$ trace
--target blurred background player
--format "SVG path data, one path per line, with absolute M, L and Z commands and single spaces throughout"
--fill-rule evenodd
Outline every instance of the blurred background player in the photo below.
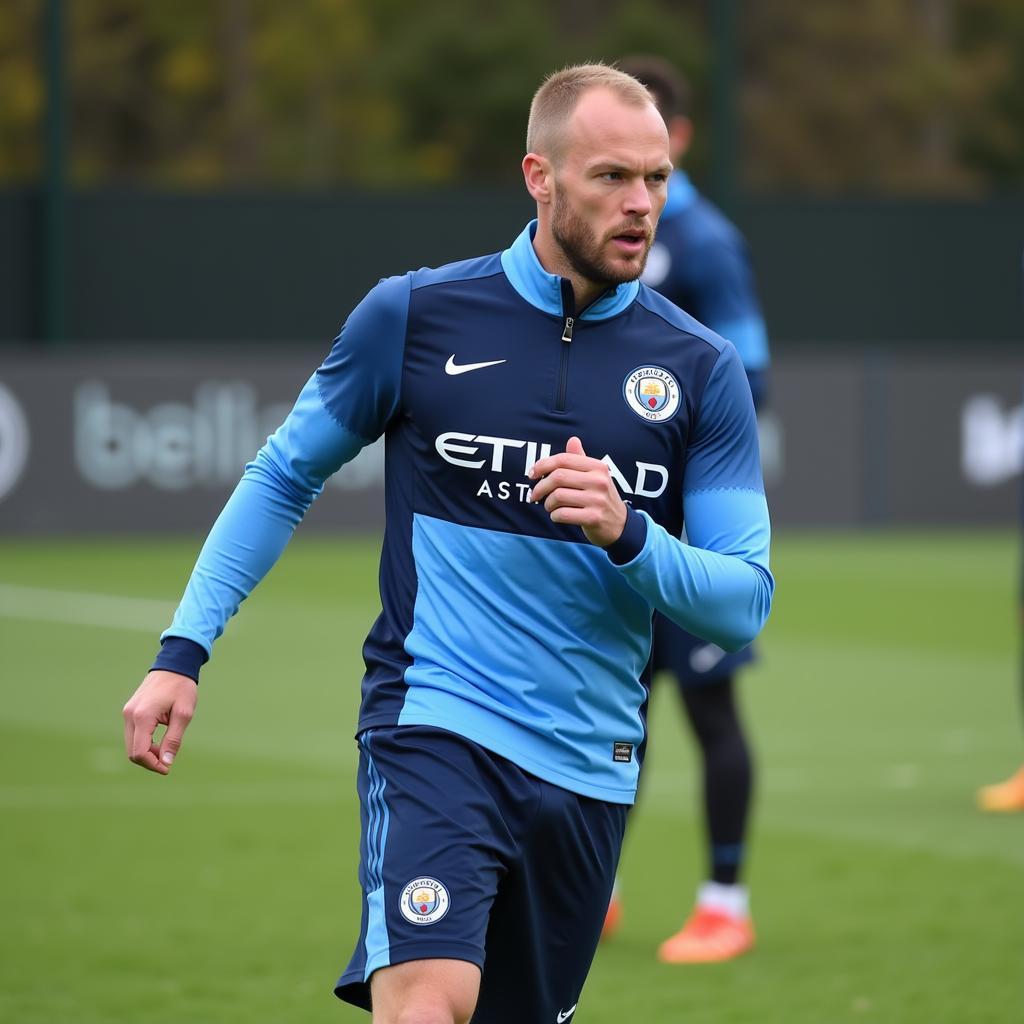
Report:
M 1003 782 L 982 787 L 977 794 L 978 807 L 984 811 L 996 813 L 1024 812 L 1024 764 L 1016 772 Z M 1021 705 L 1024 709 L 1024 488 L 1020 500 L 1021 530 L 1021 555 L 1019 605 L 1019 619 L 1021 631 L 1021 644 L 1019 662 L 1021 693 Z
M 982 787 L 977 794 L 978 805 L 982 811 L 998 813 L 1008 813 L 1024 811 L 1024 763 L 1016 772 L 1003 782 Z M 1018 663 L 1021 692 L 1021 707 L 1024 711 L 1024 484 L 1022 484 L 1018 502 L 1020 533 L 1020 558 L 1018 602 L 1020 634 L 1020 646 Z M 1024 263 L 1022 263 L 1022 280 L 1024 280 Z M 1019 442 L 1024 446 L 1024 437 Z
M 679 931 L 659 946 L 659 959 L 673 963 L 711 962 L 735 958 L 753 947 L 754 939 L 747 888 L 740 880 L 745 858 L 746 833 L 752 792 L 752 757 L 735 698 L 735 673 L 754 658 L 752 647 L 732 655 L 687 633 L 656 614 L 652 655 L 652 673 L 668 672 L 677 680 L 686 714 L 701 751 L 708 850 L 708 878 L 699 886 L 694 910 Z M 679 165 L 692 139 L 689 84 L 670 62 L 658 57 L 638 55 L 623 59 L 618 66 L 647 85 L 668 127 L 671 159 L 676 168 L 670 180 L 669 196 L 642 280 L 736 346 L 747 374 L 756 408 L 760 408 L 766 396 L 769 355 L 767 336 L 744 238 L 723 213 L 698 192 Z M 617 891 L 608 910 L 604 936 L 614 932 L 622 911 Z

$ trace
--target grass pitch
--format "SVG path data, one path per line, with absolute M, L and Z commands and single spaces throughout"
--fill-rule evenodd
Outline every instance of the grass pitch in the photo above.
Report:
M 342 542 L 300 535 L 220 643 L 203 677 L 198 713 L 170 779 L 145 774 L 124 760 L 119 710 L 148 665 L 195 554 L 196 541 L 0 542 L 0 814 L 0 1019 L 18 1024 L 341 1022 L 369 1020 L 329 993 L 358 931 L 354 721 L 358 702 L 361 638 L 376 613 L 376 540 Z M 743 693 L 760 769 L 749 878 L 760 947 L 733 964 L 689 968 L 658 965 L 653 950 L 684 918 L 703 868 L 695 761 L 672 687 L 662 680 L 652 701 L 652 743 L 643 797 L 631 823 L 621 874 L 625 913 L 622 929 L 599 953 L 575 1018 L 582 1024 L 740 1022 L 1017 1022 L 1024 1012 L 1024 816 L 984 817 L 972 805 L 976 786 L 1003 778 L 1024 759 L 1024 737 L 1017 693 L 1016 540 L 1010 533 L 783 535 L 773 549 L 779 589 L 760 664 L 744 676 Z

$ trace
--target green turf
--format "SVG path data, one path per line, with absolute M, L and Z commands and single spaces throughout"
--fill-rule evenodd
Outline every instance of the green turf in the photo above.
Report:
M 194 556 L 194 541 L 0 542 L 0 814 L 0 1020 L 26 1024 L 125 1022 L 340 1022 L 369 1020 L 329 995 L 357 931 L 355 761 L 351 737 L 358 697 L 360 640 L 376 611 L 375 541 L 348 544 L 300 536 L 220 644 L 204 678 L 197 715 L 171 778 L 150 776 L 123 760 L 119 711 L 149 662 L 167 605 L 173 604 Z M 742 687 L 761 769 L 750 878 L 760 946 L 735 964 L 701 968 L 663 968 L 653 950 L 682 921 L 701 871 L 700 818 L 695 812 L 695 763 L 669 685 L 655 689 L 650 770 L 627 843 L 621 875 L 626 914 L 618 938 L 600 951 L 576 1016 L 582 1024 L 633 1022 L 1016 1022 L 1024 1018 L 1024 816 L 987 817 L 972 807 L 975 787 L 1008 774 L 1024 757 L 1016 688 L 1015 539 L 1007 533 L 782 536 L 774 548 L 779 591 L 760 665 Z M 118 603 L 10 591 L 10 585 L 144 598 L 118 617 Z M 77 618 L 78 626 L 38 618 Z

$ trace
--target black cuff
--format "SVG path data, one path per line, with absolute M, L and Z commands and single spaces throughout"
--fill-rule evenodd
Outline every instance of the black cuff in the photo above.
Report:
M 200 668 L 209 659 L 206 650 L 199 644 L 187 638 L 170 636 L 162 641 L 161 648 L 150 670 L 170 671 L 190 677 L 198 684 Z
M 627 516 L 622 533 L 618 539 L 604 549 L 613 563 L 617 565 L 623 565 L 631 561 L 639 555 L 645 545 L 647 537 L 647 520 L 631 507 L 627 505 Z

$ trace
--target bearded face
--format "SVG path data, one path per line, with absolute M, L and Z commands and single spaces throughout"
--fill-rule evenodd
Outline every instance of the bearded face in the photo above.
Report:
M 610 287 L 639 278 L 643 272 L 653 239 L 653 232 L 646 218 L 626 220 L 600 235 L 575 207 L 565 188 L 559 187 L 555 194 L 552 213 L 552 234 L 573 270 L 582 277 L 596 284 Z

